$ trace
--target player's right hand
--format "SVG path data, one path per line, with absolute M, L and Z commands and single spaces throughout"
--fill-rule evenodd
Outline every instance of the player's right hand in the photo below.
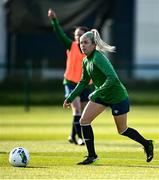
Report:
M 63 108 L 70 108 L 71 104 L 72 103 L 68 103 L 66 99 L 63 104 Z
M 56 13 L 50 8 L 48 11 L 48 18 L 51 19 L 55 19 L 56 17 Z

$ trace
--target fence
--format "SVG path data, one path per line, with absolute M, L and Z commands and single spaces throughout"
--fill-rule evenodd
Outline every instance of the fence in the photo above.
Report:
M 3 79 L 1 79 L 0 87 L 1 95 L 1 105 L 9 104 L 16 104 L 17 100 L 15 94 L 17 94 L 17 97 L 21 95 L 21 100 L 19 100 L 17 104 L 23 104 L 25 111 L 29 111 L 31 104 L 40 104 L 38 105 L 45 104 L 55 104 L 62 103 L 63 99 L 64 99 L 63 94 L 63 87 L 62 83 L 64 69 L 50 69 L 45 67 L 45 69 L 32 67 L 31 61 L 27 61 L 25 65 L 21 66 L 8 66 L 5 64 L 0 64 L 0 72 L 6 73 L 2 75 Z M 158 88 L 159 91 L 159 75 L 155 79 L 143 80 L 139 84 L 139 79 L 133 78 L 125 78 L 129 72 L 129 70 L 125 70 L 118 67 L 117 70 L 120 76 L 124 82 L 128 87 L 132 87 L 132 89 L 136 88 L 140 88 L 144 90 L 149 89 L 151 94 L 151 90 L 155 90 L 156 93 Z M 138 66 L 128 67 L 133 71 L 138 70 L 142 71 L 143 70 L 147 72 L 147 74 L 151 71 L 155 71 L 159 74 L 159 65 L 142 65 Z M 10 93 L 14 96 L 14 100 L 7 99 Z M 37 100 L 31 102 L 31 97 Z

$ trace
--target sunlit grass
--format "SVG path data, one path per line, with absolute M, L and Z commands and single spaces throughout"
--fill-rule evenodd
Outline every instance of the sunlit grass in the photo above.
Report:
M 108 110 L 99 116 L 93 123 L 95 138 L 96 150 L 100 159 L 98 163 L 90 166 L 79 166 L 75 164 L 82 160 L 85 155 L 87 155 L 85 146 L 76 146 L 68 143 L 67 138 L 71 129 L 71 114 L 70 110 L 65 110 L 60 107 L 31 107 L 31 112 L 25 112 L 23 107 L 0 107 L 0 179 L 158 179 L 159 175 L 159 139 L 158 141 L 159 133 L 159 114 L 157 106 L 132 106 L 131 110 L 128 116 L 128 123 L 130 127 L 133 127 L 138 130 L 147 138 L 155 140 L 155 156 L 153 161 L 149 163 L 145 163 L 145 156 L 142 147 L 137 143 L 125 137 L 118 135 L 118 134 L 113 121 L 110 110 Z M 11 166 L 8 162 L 8 154 L 11 149 L 18 146 L 22 146 L 29 150 L 31 157 L 28 168 L 16 168 Z

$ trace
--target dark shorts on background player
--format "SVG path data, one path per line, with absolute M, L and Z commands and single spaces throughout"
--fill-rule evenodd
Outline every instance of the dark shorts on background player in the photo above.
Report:
M 88 86 L 88 88 L 85 88 L 82 92 L 79 97 L 80 97 L 81 102 L 83 102 L 88 101 L 88 97 L 91 92 L 91 90 Z M 65 84 L 65 97 L 66 99 L 68 95 L 73 91 L 76 86 L 77 85 L 69 84 Z

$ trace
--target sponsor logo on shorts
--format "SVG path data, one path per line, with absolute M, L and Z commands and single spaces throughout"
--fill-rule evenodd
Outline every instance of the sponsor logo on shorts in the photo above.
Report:
M 114 113 L 117 114 L 119 113 L 119 110 L 114 110 Z

